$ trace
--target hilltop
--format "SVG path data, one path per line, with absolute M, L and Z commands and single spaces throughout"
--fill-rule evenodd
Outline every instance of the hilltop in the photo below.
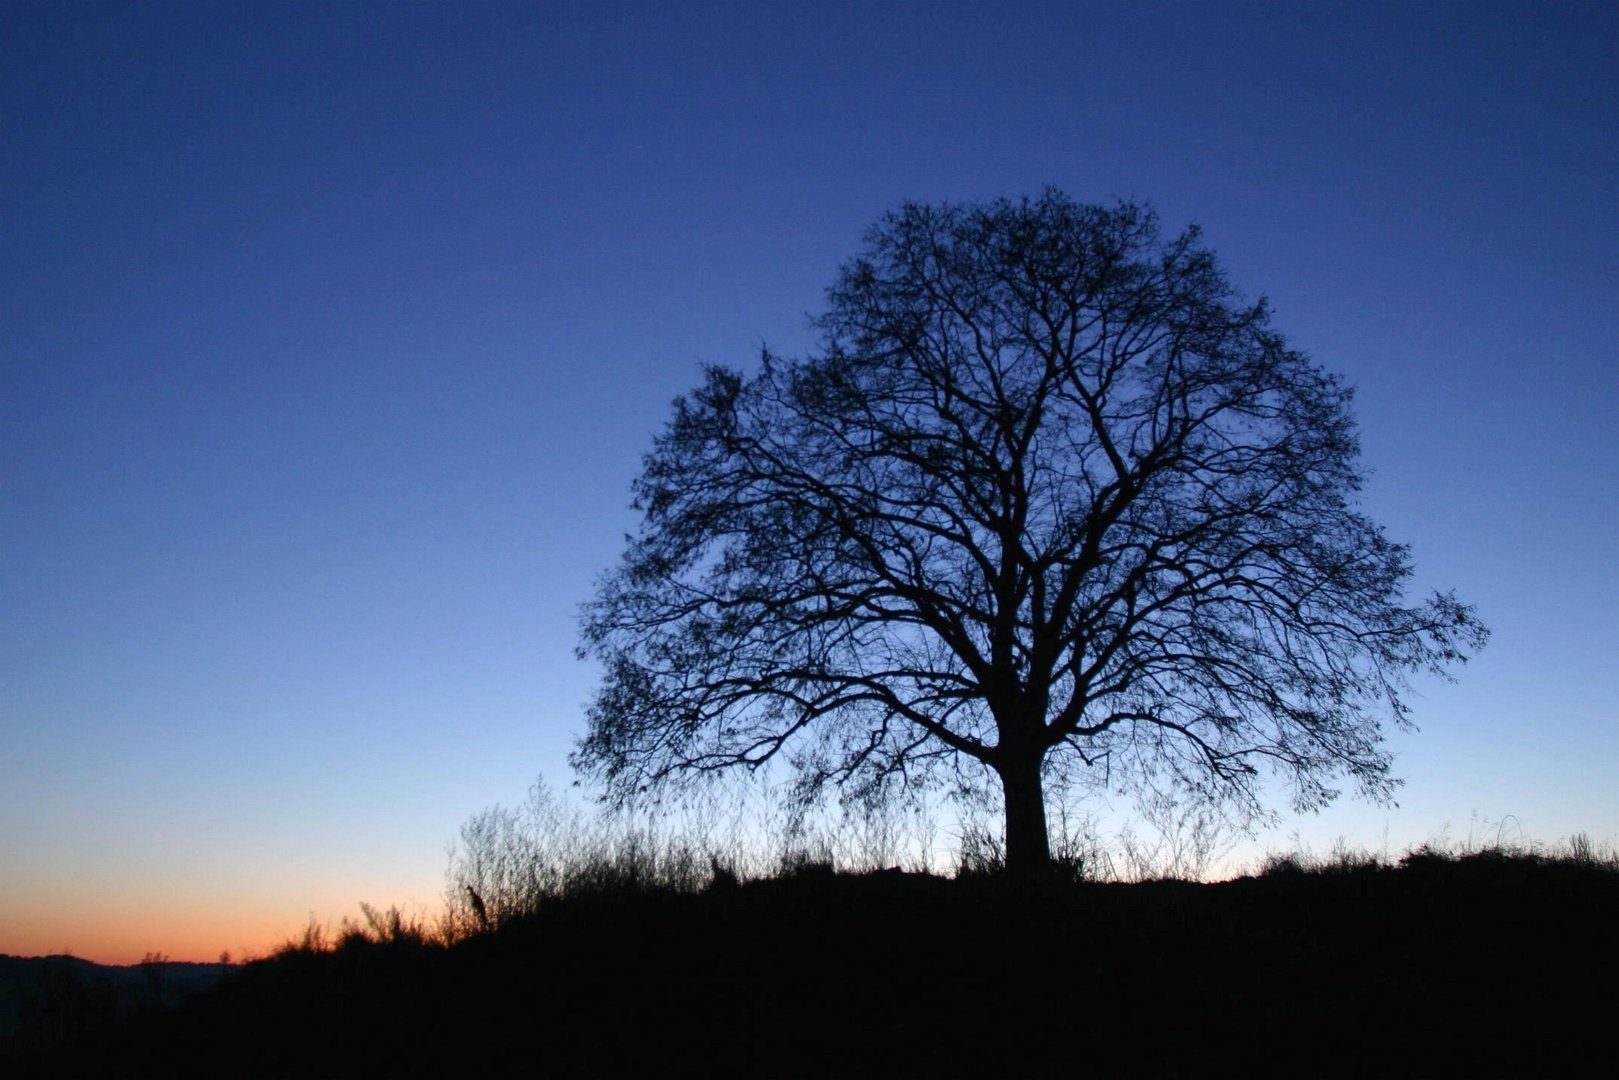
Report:
M 126 1012 L 72 1045 L 12 1041 L 29 1074 L 69 1076 L 122 1072 L 239 1076 L 578 1075 L 608 1070 L 695 1069 L 727 1075 L 1050 1073 L 1119 1066 L 1156 1075 L 1273 1072 L 1399 1076 L 1453 1065 L 1488 1074 L 1543 1067 L 1596 1041 L 1619 1004 L 1611 973 L 1619 952 L 1619 868 L 1610 862 L 1482 852 L 1459 857 L 1414 853 L 1395 866 L 1349 859 L 1316 867 L 1276 858 L 1263 873 L 1224 883 L 1013 881 L 1001 875 L 848 874 L 813 865 L 776 878 L 739 882 L 720 874 L 698 891 L 622 882 L 553 898 L 526 915 L 448 943 L 394 916 L 326 942 L 317 934 L 229 972 L 216 986 L 161 1011 Z

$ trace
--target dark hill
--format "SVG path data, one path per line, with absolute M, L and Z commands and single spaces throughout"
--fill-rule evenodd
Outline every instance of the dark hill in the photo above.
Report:
M 183 1000 L 211 988 L 228 969 L 225 965 L 177 962 L 154 958 L 137 965 L 103 965 L 69 955 L 22 957 L 0 954 L 0 1047 L 17 1044 L 24 1039 L 48 1045 L 81 1040 L 121 1017 L 176 1006 Z
M 40 1075 L 439 1076 L 565 1076 L 676 1071 L 729 1075 L 1071 1075 L 1099 1069 L 1141 1075 L 1548 1075 L 1587 1047 L 1600 1051 L 1619 1002 L 1613 964 L 1619 957 L 1619 873 L 1609 866 L 1482 855 L 1313 874 L 1289 869 L 1213 886 L 1181 883 L 1019 885 L 1005 879 L 811 873 L 690 893 L 609 889 L 554 901 L 535 915 L 449 946 L 352 938 L 333 950 L 292 949 L 235 970 L 213 990 L 167 1011 L 112 1023 L 97 1041 L 33 1050 L 23 1063 Z

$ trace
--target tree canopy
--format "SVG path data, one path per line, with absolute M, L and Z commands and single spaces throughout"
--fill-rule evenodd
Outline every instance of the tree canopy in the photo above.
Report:
M 1043 784 L 1056 771 L 1109 783 L 1149 782 L 1252 815 L 1265 813 L 1262 776 L 1281 775 L 1299 808 L 1325 805 L 1342 777 L 1376 800 L 1393 792 L 1385 726 L 1407 724 L 1408 677 L 1447 671 L 1487 637 L 1470 608 L 1446 593 L 1408 604 L 1409 554 L 1356 508 L 1362 481 L 1349 387 L 1285 342 L 1266 309 L 1235 291 L 1195 228 L 1166 239 L 1151 209 L 1130 203 L 1092 207 L 1050 190 L 1037 198 L 972 205 L 906 205 L 882 219 L 829 290 L 817 354 L 789 360 L 766 353 L 752 375 L 716 366 L 675 408 L 633 488 L 642 524 L 583 612 L 583 651 L 605 668 L 574 763 L 622 796 L 721 770 L 786 761 L 808 795 L 830 783 L 867 791 L 948 775 L 1001 785 L 1009 865 L 1030 868 L 1048 860 Z

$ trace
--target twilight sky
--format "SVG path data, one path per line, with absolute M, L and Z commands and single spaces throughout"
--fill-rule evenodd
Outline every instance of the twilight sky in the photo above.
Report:
M 1378 849 L 1503 825 L 1508 838 L 1619 837 L 1619 8 L 1612 4 L 934 4 L 10 3 L 0 28 L 0 953 L 73 952 L 107 962 L 266 950 L 309 919 L 354 914 L 357 902 L 436 904 L 448 845 L 470 813 L 519 800 L 537 775 L 562 788 L 595 671 L 574 658 L 576 611 L 634 523 L 628 488 L 652 436 L 706 361 L 750 367 L 761 344 L 795 355 L 814 345 L 805 320 L 869 223 L 903 200 L 973 200 L 1060 187 L 1080 200 L 1149 199 L 1170 231 L 1196 221 L 1240 288 L 1271 297 L 1279 330 L 1357 387 L 1370 514 L 1415 550 L 1418 591 L 1453 587 L 1495 631 L 1456 685 L 1421 683 L 1415 735 L 1397 735 L 1400 809 L 1344 801 L 1256 838 L 1243 852 L 1347 840 Z

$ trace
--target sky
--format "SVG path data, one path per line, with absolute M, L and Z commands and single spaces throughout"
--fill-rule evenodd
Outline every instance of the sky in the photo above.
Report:
M 1619 63 L 1619 5 L 1604 3 L 925 4 L 8 3 L 0 26 L 0 953 L 71 952 L 103 963 L 255 953 L 365 902 L 432 908 L 459 825 L 487 805 L 518 803 L 537 776 L 562 789 L 596 671 L 575 656 L 578 610 L 635 525 L 629 486 L 675 398 L 712 362 L 750 369 L 762 345 L 791 356 L 814 349 L 808 318 L 870 224 L 903 201 L 973 201 L 1059 188 L 1081 201 L 1149 200 L 1170 232 L 1197 222 L 1238 288 L 1271 298 L 1277 329 L 1357 389 L 1368 513 L 1414 552 L 1413 596 L 1453 588 L 1495 633 L 1455 684 L 1422 680 L 1412 701 L 1419 734 L 1396 734 L 1398 809 L 1345 799 L 1244 841 L 1238 853 L 1347 843 L 1387 851 L 1434 839 L 1619 840 Z

